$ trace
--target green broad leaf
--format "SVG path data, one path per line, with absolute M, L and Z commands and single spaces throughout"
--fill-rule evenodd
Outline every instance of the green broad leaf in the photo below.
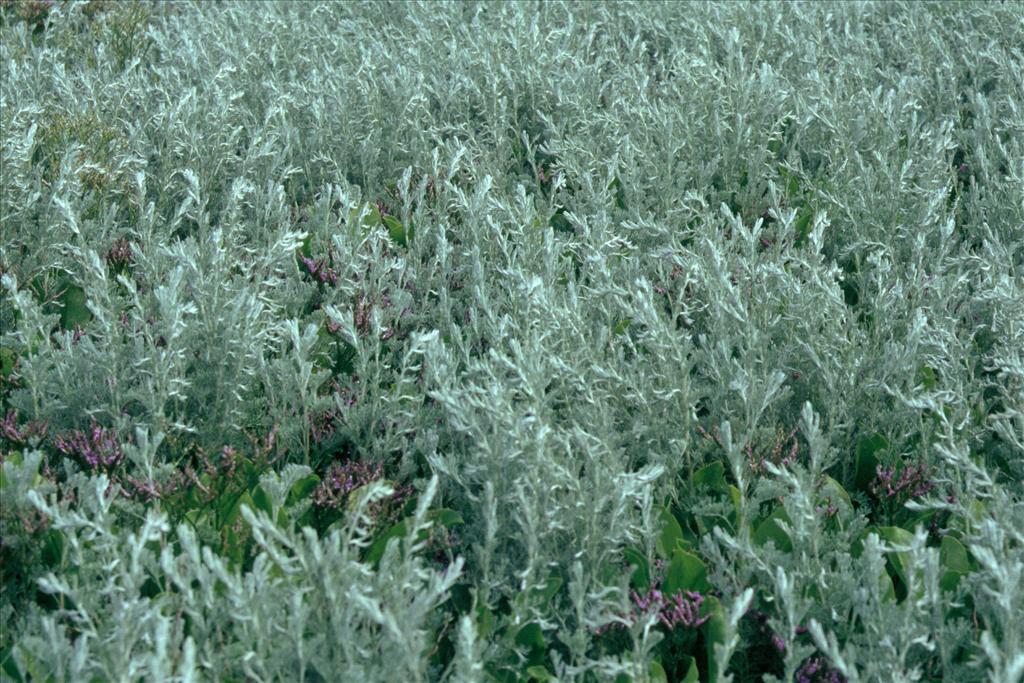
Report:
M 948 535 L 943 537 L 940 547 L 940 561 L 943 566 L 950 570 L 958 572 L 962 574 L 967 574 L 971 572 L 971 567 L 967 550 L 957 538 Z
M 940 563 L 944 570 L 943 574 L 940 579 L 940 586 L 943 591 L 953 591 L 959 583 L 961 578 L 971 572 L 970 560 L 966 549 L 956 538 L 947 535 L 943 537 L 940 547 Z
M 488 662 L 484 667 L 484 672 L 487 680 L 492 683 L 508 683 L 515 680 L 514 674 L 507 671 L 499 671 L 497 663 L 493 662 Z
M 697 490 L 704 489 L 709 489 L 713 491 L 719 491 L 723 489 L 725 485 L 724 470 L 724 465 L 722 461 L 716 461 L 699 469 L 693 476 L 693 485 Z
M 562 579 L 552 573 L 542 585 L 533 587 L 528 591 L 522 591 L 517 594 L 514 600 L 515 604 L 522 608 L 533 605 L 547 606 L 560 589 L 563 583 Z
M 624 334 L 628 329 L 631 323 L 630 319 L 622 319 L 616 323 L 613 329 L 613 335 L 618 336 Z
M 257 486 L 252 492 L 253 508 L 255 510 L 265 512 L 268 516 L 272 516 L 272 503 L 269 495 L 261 486 Z
M 549 603 L 559 591 L 563 584 L 562 578 L 554 575 L 550 575 L 543 586 L 535 588 L 531 591 L 531 598 L 538 603 L 545 605 Z
M 310 496 L 320 482 L 320 478 L 315 474 L 310 474 L 294 483 L 289 492 L 286 499 L 286 505 L 293 505 L 301 501 Z
M 741 505 L 741 493 L 737 487 L 733 485 L 728 485 L 728 492 L 734 508 L 734 512 L 731 521 L 734 525 L 739 516 Z
M 0 376 L 7 378 L 12 375 L 16 364 L 17 355 L 13 349 L 6 347 L 0 347 Z
M 318 329 L 313 358 L 315 367 L 322 370 L 327 370 L 331 369 L 335 361 L 335 355 L 334 350 L 336 346 L 336 339 L 327 328 L 325 324 Z
M 363 497 L 367 494 L 368 490 L 373 482 L 356 487 L 348 493 L 346 501 L 346 511 L 353 514 L 357 509 Z M 390 481 L 383 478 L 380 482 L 390 486 Z
M 441 527 L 449 528 L 466 523 L 461 514 L 453 510 L 445 508 L 431 510 L 426 517 Z
M 60 318 L 60 325 L 65 330 L 72 330 L 76 325 L 83 326 L 91 320 L 92 316 L 86 305 L 87 298 L 84 289 L 68 282 L 59 298 L 62 306 Z
M 858 491 L 866 491 L 876 476 L 876 469 L 880 461 L 877 455 L 887 449 L 889 445 L 887 440 L 883 435 L 876 433 L 871 435 L 863 436 L 858 440 L 855 459 L 855 485 Z
M 667 560 L 671 559 L 672 554 L 683 537 L 683 533 L 679 523 L 668 506 L 663 506 L 660 517 L 662 526 L 662 530 L 656 542 L 656 548 L 659 554 L 662 558 Z
M 205 509 L 192 507 L 183 516 L 185 520 L 193 527 L 200 528 L 207 523 L 209 515 Z
M 404 520 L 389 528 L 386 532 L 376 538 L 368 550 L 365 561 L 376 568 L 387 547 L 389 541 L 396 538 L 401 538 L 405 536 L 407 527 Z
M 792 174 L 785 167 L 780 166 L 778 170 L 780 178 L 785 182 L 784 189 L 785 198 L 792 204 L 792 200 L 798 198 L 800 194 L 800 185 L 798 177 L 794 174 Z
M 775 547 L 785 552 L 792 552 L 792 543 L 790 538 L 778 523 L 778 521 L 783 521 L 787 524 L 791 523 L 784 508 L 779 507 L 757 527 L 752 538 L 755 544 L 762 546 L 773 540 Z
M 645 592 L 650 589 L 650 574 L 649 565 L 645 556 L 641 553 L 631 548 L 627 548 L 623 551 L 626 560 L 634 569 L 631 576 L 631 583 L 633 587 L 640 591 Z
M 862 542 L 871 533 L 875 533 L 884 541 L 889 544 L 900 545 L 910 545 L 913 540 L 913 534 L 902 527 L 870 527 L 864 530 L 859 540 L 854 544 L 853 553 L 855 557 L 859 557 L 863 547 Z M 894 551 L 885 553 L 893 569 L 905 586 L 907 582 L 907 573 L 910 566 L 910 553 L 903 551 Z
M 23 683 L 24 680 L 13 656 L 13 646 L 7 646 L 0 653 L 0 670 L 12 681 L 16 683 Z
M 892 602 L 896 602 L 896 597 L 895 586 L 887 571 L 883 570 L 879 577 L 880 591 L 885 601 Z
M 680 683 L 699 683 L 699 670 L 696 661 L 692 656 L 686 655 L 681 655 L 680 660 L 682 664 L 682 669 L 686 671 L 685 675 L 680 679 Z
M 312 234 L 308 234 L 303 240 L 298 250 L 299 254 L 308 258 L 312 258 Z
M 408 234 L 402 223 L 396 218 L 392 216 L 384 216 L 382 220 L 389 233 L 390 239 L 400 246 L 406 247 L 412 235 Z
M 932 390 L 938 385 L 938 375 L 935 369 L 927 366 L 923 366 L 918 369 L 917 378 L 925 390 Z
M 660 662 L 656 660 L 652 660 L 649 669 L 650 678 L 653 683 L 668 683 L 668 677 L 663 667 Z
M 806 241 L 810 234 L 812 227 L 813 211 L 810 207 L 804 206 L 798 210 L 795 226 L 795 234 L 796 238 L 794 244 L 799 247 Z
M 618 176 L 615 176 L 609 185 L 608 190 L 614 193 L 616 209 L 617 208 L 621 210 L 626 210 L 625 193 L 620 180 Z
M 56 529 L 51 528 L 45 534 L 42 543 L 42 549 L 41 558 L 44 564 L 48 567 L 58 567 L 63 561 L 66 542 L 63 533 Z
M 476 610 L 476 618 L 475 620 L 476 630 L 480 638 L 486 638 L 493 633 L 495 624 L 495 615 L 482 603 L 477 605 Z
M 541 628 L 536 622 L 532 622 L 525 625 L 518 630 L 514 638 L 516 644 L 532 650 L 543 650 L 546 646 L 546 642 Z
M 574 233 L 574 228 L 564 214 L 564 209 L 558 209 L 549 220 L 549 224 L 556 232 L 569 233 Z
M 556 678 L 543 666 L 531 666 L 526 669 L 527 674 L 529 675 L 531 680 L 541 683 L 554 680 Z
M 841 499 L 849 506 L 853 506 L 848 492 L 836 480 L 826 474 L 823 479 L 823 483 L 818 494 L 824 498 L 830 498 L 834 501 Z
M 372 227 L 382 224 L 382 218 L 379 210 L 376 205 L 369 205 L 369 211 L 362 221 L 363 226 Z
M 241 506 L 246 505 L 251 508 L 255 508 L 255 504 L 248 491 L 239 496 L 229 497 L 222 502 L 219 510 L 223 527 L 231 527 L 236 521 L 240 513 Z
M 705 643 L 708 666 L 708 681 L 718 681 L 720 673 L 717 666 L 715 656 L 715 645 L 724 646 L 727 632 L 726 626 L 727 624 L 725 611 L 718 599 L 713 596 L 707 596 L 701 606 L 701 616 L 709 617 L 701 627 Z
M 242 565 L 244 558 L 244 553 L 242 545 L 239 541 L 238 535 L 235 533 L 234 529 L 229 527 L 226 531 L 225 538 L 225 545 L 224 554 L 229 560 L 232 567 L 238 567 Z
M 681 591 L 694 591 L 703 593 L 709 591 L 711 586 L 707 580 L 707 572 L 704 563 L 695 555 L 686 551 L 677 549 L 673 553 L 663 586 L 663 592 L 667 595 L 673 595 Z
M 282 529 L 292 529 L 292 521 L 291 516 L 286 507 L 282 507 L 278 512 L 275 522 L 278 527 Z

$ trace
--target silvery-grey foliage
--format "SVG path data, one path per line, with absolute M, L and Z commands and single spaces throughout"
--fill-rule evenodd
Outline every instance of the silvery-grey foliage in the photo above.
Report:
M 985 680 L 1019 683 L 1024 677 L 1024 80 L 1024 21 L 1017 3 L 299 2 L 145 4 L 145 23 L 95 16 L 83 0 L 55 3 L 42 31 L 14 19 L 0 25 L 0 269 L 0 341 L 19 356 L 9 407 L 59 433 L 103 422 L 123 435 L 127 466 L 149 479 L 173 473 L 182 443 L 212 451 L 274 429 L 293 466 L 311 467 L 311 418 L 337 407 L 340 439 L 357 446 L 358 457 L 419 479 L 416 524 L 373 565 L 358 558 L 370 541 L 366 509 L 386 488 L 369 488 L 344 526 L 324 535 L 283 529 L 262 512 L 244 511 L 260 550 L 251 568 L 234 569 L 186 524 L 172 528 L 161 506 L 121 505 L 103 477 L 68 470 L 77 501 L 58 500 L 37 482 L 38 454 L 4 469 L 4 514 L 37 509 L 68 539 L 56 569 L 37 578 L 59 609 L 27 608 L 2 644 L 32 680 L 487 680 L 486 665 L 524 657 L 511 640 L 480 629 L 475 609 L 506 609 L 503 626 L 535 623 L 565 646 L 551 656 L 557 680 L 646 680 L 659 635 L 650 624 L 633 624 L 624 655 L 595 656 L 595 630 L 626 611 L 625 545 L 654 558 L 663 500 L 702 506 L 688 481 L 702 465 L 721 459 L 738 493 L 738 528 L 707 533 L 699 546 L 727 615 L 725 645 L 712 652 L 722 681 L 741 646 L 738 626 L 755 593 L 776 610 L 770 627 L 783 638 L 785 681 L 816 651 L 850 681 Z M 872 532 L 851 501 L 837 501 L 838 528 L 828 531 L 818 507 L 825 474 L 852 481 L 858 440 L 879 433 L 900 459 L 928 464 L 941 488 L 908 508 L 953 513 L 977 568 L 944 594 L 938 552 L 920 529 L 897 542 Z M 442 573 L 428 566 L 418 539 L 432 500 L 463 515 L 461 557 Z M 330 325 L 351 350 L 350 405 L 328 395 L 321 335 Z M 792 467 L 750 468 L 749 451 L 796 427 L 803 455 Z M 779 499 L 793 551 L 755 543 L 745 522 Z M 71 286 L 85 293 L 88 318 L 79 335 L 33 292 L 57 295 Z M 336 257 L 337 285 L 318 286 L 295 259 L 303 244 Z M 405 247 L 364 220 L 386 195 L 395 218 L 416 231 Z M 475 610 L 443 625 L 440 607 L 458 580 L 471 586 Z M 906 566 L 906 600 L 891 601 L 880 578 L 894 555 Z M 278 509 L 304 469 L 284 469 L 267 479 Z M 444 628 L 455 652 L 444 670 L 431 665 L 432 638 Z M 104 254 L 127 236 L 132 274 L 113 273 Z M 566 585 L 550 602 L 515 598 L 540 592 L 556 574 Z M 166 582 L 157 598 L 143 597 L 153 576 Z M 950 600 L 971 616 L 945 619 Z M 697 435 L 720 425 L 720 445 Z

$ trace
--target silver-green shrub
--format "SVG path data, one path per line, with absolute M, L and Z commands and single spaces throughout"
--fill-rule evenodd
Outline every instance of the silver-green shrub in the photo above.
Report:
M 4 542 L 25 549 L 39 538 L 17 515 L 41 514 L 64 541 L 61 557 L 16 556 L 42 595 L 3 599 L 17 626 L 0 638 L 0 675 L 38 680 L 617 680 L 654 680 L 668 634 L 653 619 L 630 622 L 618 652 L 605 646 L 600 630 L 631 609 L 629 549 L 652 566 L 664 554 L 665 515 L 704 520 L 686 550 L 701 555 L 721 608 L 721 636 L 698 656 L 703 680 L 798 679 L 813 659 L 850 680 L 1021 680 L 1024 675 L 1024 186 L 1024 16 L 1019 3 L 916 3 L 422 2 L 100 3 L 72 0 L 38 10 L 0 3 L 0 222 L 2 410 L 15 431 L 4 435 Z M 251 505 L 230 523 L 256 543 L 249 566 L 233 567 L 195 516 L 174 520 L 172 499 L 124 500 L 128 479 L 176 483 L 203 456 L 236 451 L 259 437 L 276 460 L 262 478 L 295 520 L 313 509 L 285 499 L 301 477 L 348 459 L 382 466 L 387 480 L 356 496 L 331 531 L 281 525 Z M 369 511 L 390 484 L 412 486 L 419 500 L 397 542 L 374 563 L 367 554 L 382 533 Z M 126 458 L 105 472 L 56 449 L 53 439 L 98 427 L 118 433 Z M 442 570 L 419 531 L 438 520 L 431 504 L 458 516 Z M 927 471 L 918 495 L 879 495 L 882 478 Z M 771 649 L 752 642 L 755 611 L 780 644 L 770 666 L 754 661 Z M 707 496 L 694 477 L 721 462 L 729 496 Z M 47 436 L 29 442 L 28 423 L 47 424 Z M 315 425 L 333 415 L 326 442 Z

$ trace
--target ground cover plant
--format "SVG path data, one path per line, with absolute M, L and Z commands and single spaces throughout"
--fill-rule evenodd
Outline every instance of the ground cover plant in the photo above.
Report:
M 147 2 L 3 0 L 0 4 L 0 496 L 0 678 L 15 681 L 657 681 L 1022 681 L 1024 676 L 1024 6 L 1018 3 L 795 3 Z

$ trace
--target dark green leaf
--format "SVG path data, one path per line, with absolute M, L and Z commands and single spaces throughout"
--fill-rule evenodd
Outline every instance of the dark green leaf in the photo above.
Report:
M 62 305 L 60 320 L 61 327 L 66 330 L 72 330 L 76 325 L 83 326 L 91 320 L 92 316 L 86 305 L 87 298 L 84 290 L 76 285 L 68 283 L 59 299 Z
M 0 654 L 0 668 L 8 678 L 16 683 L 22 683 L 24 680 L 13 656 L 13 647 L 8 645 Z
M 657 551 L 663 559 L 671 559 L 673 551 L 677 548 L 678 543 L 682 540 L 683 535 L 682 530 L 678 522 L 668 506 L 662 508 L 660 517 L 662 526 L 662 530 L 656 542 Z
M 42 545 L 42 561 L 49 567 L 56 567 L 62 563 L 65 546 L 65 539 L 63 533 L 56 529 L 50 529 L 45 534 Z
M 970 573 L 971 569 L 968 553 L 964 546 L 956 538 L 947 535 L 943 537 L 940 548 L 940 562 L 944 570 L 940 580 L 940 585 L 943 591 L 950 591 L 955 589 L 962 577 Z
M 680 678 L 680 683 L 699 683 L 699 671 L 696 661 L 692 656 L 686 655 L 681 655 L 680 659 L 682 664 L 682 667 L 686 672 L 681 680 Z
M 540 683 L 544 683 L 547 681 L 555 680 L 555 677 L 543 666 L 530 666 L 525 670 L 531 679 Z
M 525 625 L 518 630 L 514 639 L 516 644 L 529 649 L 545 649 L 546 643 L 542 630 L 538 624 L 532 622 Z
M 798 246 L 803 244 L 810 234 L 812 228 L 813 210 L 806 206 L 799 209 L 795 224 L 795 244 Z
M 286 502 L 287 505 L 293 505 L 307 498 L 316 488 L 321 479 L 315 474 L 311 474 L 294 483 L 287 497 Z
M 438 525 L 445 528 L 450 528 L 454 526 L 464 524 L 464 520 L 459 512 L 445 508 L 440 508 L 432 510 L 428 513 L 428 518 Z
M 663 592 L 667 595 L 672 595 L 681 591 L 694 591 L 702 593 L 708 591 L 711 587 L 707 580 L 707 574 L 705 564 L 695 555 L 683 550 L 676 550 L 673 554 L 663 586 Z
M 718 491 L 724 488 L 725 484 L 724 473 L 724 464 L 720 461 L 716 461 L 699 469 L 693 476 L 693 483 L 696 489 L 706 488 L 714 491 Z
M 6 378 L 11 376 L 14 370 L 17 356 L 13 349 L 6 347 L 0 347 L 0 375 Z
M 384 553 L 390 540 L 396 538 L 403 538 L 406 534 L 406 525 L 404 520 L 389 528 L 386 532 L 376 538 L 367 551 L 366 561 L 376 567 Z
M 262 511 L 269 516 L 272 515 L 272 504 L 269 495 L 261 486 L 257 486 L 252 493 L 253 507 L 254 510 Z
M 788 524 L 790 521 L 784 509 L 780 507 L 776 509 L 773 513 L 758 526 L 752 537 L 755 544 L 760 546 L 768 543 L 768 541 L 773 541 L 776 548 L 786 552 L 792 551 L 792 544 L 790 538 L 778 523 L 778 521 L 782 521 Z
M 410 235 L 407 235 L 406 230 L 402 223 L 396 218 L 392 216 L 384 216 L 382 220 L 389 233 L 390 239 L 400 246 L 406 247 L 409 240 Z
M 726 636 L 726 615 L 717 597 L 707 596 L 702 604 L 701 615 L 709 617 L 702 627 L 705 642 L 708 665 L 708 680 L 715 681 L 719 678 L 719 673 L 715 660 L 715 645 L 725 646 Z
M 634 569 L 631 578 L 631 583 L 637 590 L 646 592 L 650 587 L 650 577 L 649 566 L 646 557 L 638 551 L 630 548 L 625 548 L 624 553 L 626 560 Z
M 888 448 L 888 441 L 883 435 L 876 433 L 871 435 L 863 436 L 859 439 L 856 449 L 855 484 L 857 490 L 865 491 L 876 476 L 876 469 L 879 462 L 877 454 Z

